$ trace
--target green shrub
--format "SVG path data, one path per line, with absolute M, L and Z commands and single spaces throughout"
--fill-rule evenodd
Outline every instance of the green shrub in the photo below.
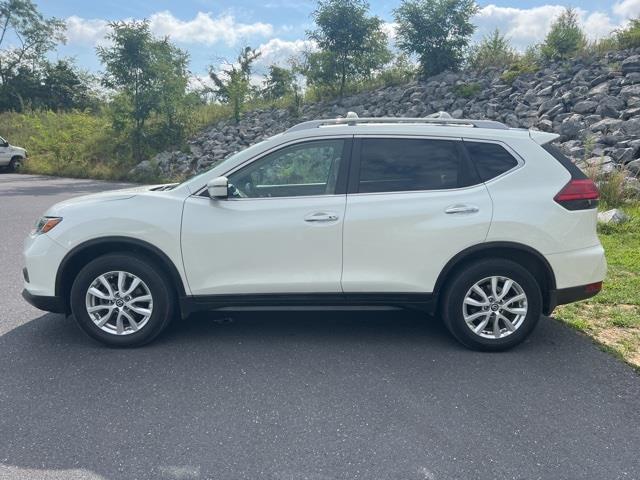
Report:
M 607 173 L 602 172 L 599 166 L 595 165 L 586 167 L 585 172 L 597 185 L 600 193 L 600 204 L 605 209 L 621 207 L 633 200 L 633 193 L 629 188 L 626 180 L 628 173 L 625 168 L 616 169 L 611 172 Z
M 518 59 L 515 51 L 511 46 L 509 40 L 496 29 L 492 34 L 484 37 L 479 44 L 475 45 L 471 48 L 468 60 L 468 65 L 475 70 L 482 71 L 491 68 L 506 68 Z
M 625 49 L 636 48 L 640 47 L 640 18 L 636 18 L 631 20 L 627 27 L 618 30 L 614 32 L 614 37 L 617 42 L 619 48 Z
M 461 83 L 463 84 L 458 84 L 454 86 L 453 90 L 456 95 L 460 97 L 466 98 L 470 98 L 476 96 L 481 90 L 481 85 L 477 83 Z
M 501 80 L 511 85 L 515 79 L 521 75 L 537 72 L 540 67 L 539 62 L 540 54 L 538 46 L 528 47 L 524 54 L 516 58 L 501 75 Z
M 584 50 L 587 45 L 586 37 L 579 25 L 577 13 L 574 9 L 567 8 L 552 25 L 550 30 L 541 46 L 541 53 L 544 59 L 551 61 L 565 59 L 575 56 L 579 52 Z

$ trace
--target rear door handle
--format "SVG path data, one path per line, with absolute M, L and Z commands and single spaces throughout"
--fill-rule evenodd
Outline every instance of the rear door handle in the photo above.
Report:
M 453 205 L 446 208 L 444 212 L 447 214 L 470 214 L 479 212 L 479 208 L 474 205 L 463 205 L 457 204 L 459 205 Z
M 337 214 L 329 212 L 316 212 L 305 216 L 304 220 L 307 222 L 314 223 L 330 222 L 337 221 L 339 218 Z

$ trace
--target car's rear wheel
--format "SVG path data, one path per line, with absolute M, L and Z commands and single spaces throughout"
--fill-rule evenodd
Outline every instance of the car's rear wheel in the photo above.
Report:
M 446 326 L 455 337 L 467 347 L 480 350 L 495 351 L 508 349 L 522 342 L 532 331 L 540 318 L 542 306 L 541 290 L 535 278 L 522 266 L 512 261 L 500 259 L 487 259 L 470 264 L 456 273 L 446 286 L 441 306 L 441 312 Z
M 139 346 L 149 342 L 162 332 L 172 318 L 174 301 L 173 289 L 163 273 L 149 260 L 127 254 L 109 254 L 97 258 L 85 266 L 78 274 L 71 288 L 71 309 L 78 324 L 89 336 L 107 345 L 125 347 Z

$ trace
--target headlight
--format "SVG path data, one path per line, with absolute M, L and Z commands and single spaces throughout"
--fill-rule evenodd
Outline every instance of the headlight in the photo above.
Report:
M 33 235 L 37 235 L 48 232 L 51 230 L 62 221 L 62 217 L 45 217 L 40 218 L 36 223 L 31 233 Z

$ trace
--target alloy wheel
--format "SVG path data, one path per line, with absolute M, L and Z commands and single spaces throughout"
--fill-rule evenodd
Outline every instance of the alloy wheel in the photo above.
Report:
M 527 297 L 522 287 L 515 280 L 502 276 L 492 276 L 484 278 L 473 285 L 466 294 L 463 301 L 463 316 L 466 324 L 471 331 L 480 337 L 492 339 L 500 339 L 511 335 L 521 327 L 527 314 Z
M 115 335 L 128 335 L 137 332 L 147 324 L 153 312 L 153 298 L 147 285 L 138 277 L 130 272 L 122 271 L 112 271 L 101 275 L 92 281 L 87 291 L 85 300 L 87 313 L 95 325 L 103 331 Z

